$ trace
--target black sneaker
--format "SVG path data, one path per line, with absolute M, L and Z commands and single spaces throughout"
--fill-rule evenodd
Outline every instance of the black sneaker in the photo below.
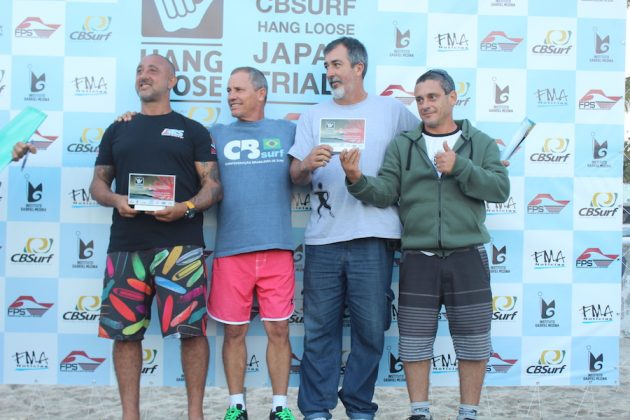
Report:
M 248 420 L 248 418 L 247 411 L 242 408 L 244 407 L 240 404 L 236 404 L 236 406 L 228 408 L 224 417 L 224 420 Z
M 424 414 L 416 414 L 411 416 L 406 420 L 432 420 L 433 418 L 431 414 L 426 415 Z
M 271 411 L 270 414 L 269 419 L 272 420 L 295 420 L 295 418 L 291 411 L 288 407 L 283 407 L 279 406 L 275 408 L 277 409 Z

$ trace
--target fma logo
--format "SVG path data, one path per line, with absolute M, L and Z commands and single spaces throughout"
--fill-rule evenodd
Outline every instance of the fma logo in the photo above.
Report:
M 11 256 L 11 260 L 13 263 L 28 264 L 50 264 L 54 255 L 52 252 L 53 238 L 36 237 L 27 239 L 27 240 L 22 253 L 16 253 Z
M 465 51 L 469 50 L 469 42 L 465 33 L 448 32 L 450 33 L 438 33 L 434 38 L 437 48 L 437 52 L 444 52 Z
M 507 36 L 505 32 L 501 31 L 492 31 L 481 41 L 480 46 L 480 51 L 503 52 L 511 52 L 522 42 L 523 38 L 516 38 Z
M 92 197 L 90 193 L 88 188 L 82 187 L 84 188 L 72 188 L 68 194 L 71 198 L 72 203 L 71 208 L 78 208 L 99 207 L 99 205 Z
M 431 359 L 432 365 L 432 374 L 439 374 L 452 373 L 457 371 L 458 364 L 457 359 L 455 355 L 450 353 L 435 356 Z
M 537 363 L 526 368 L 527 374 L 542 375 L 554 375 L 561 374 L 565 369 L 567 365 L 563 363 L 566 354 L 566 350 L 543 350 Z
M 83 129 L 78 143 L 72 143 L 67 146 L 67 151 L 71 153 L 91 153 L 95 154 L 98 153 L 99 148 L 104 132 L 103 128 L 85 128 Z
M 105 358 L 97 357 L 91 357 L 84 351 L 80 350 L 76 350 L 71 352 L 59 363 L 60 372 L 85 373 L 93 373 L 105 360 Z
M 15 362 L 15 370 L 19 371 L 40 370 L 48 370 L 48 358 L 45 352 L 41 351 L 33 350 L 28 351 L 17 352 L 11 356 Z
M 570 200 L 557 200 L 550 194 L 538 194 L 528 203 L 527 210 L 528 214 L 558 214 L 569 204 Z
M 513 321 L 518 314 L 518 310 L 515 310 L 516 303 L 518 299 L 516 296 L 493 296 L 492 300 L 493 312 L 492 320 L 501 321 Z
M 252 354 L 252 355 L 249 360 L 246 364 L 246 372 L 248 373 L 252 373 L 259 372 L 260 370 L 260 362 L 257 358 L 255 354 Z
M 142 37 L 168 37 L 181 38 L 216 39 L 223 37 L 223 0 L 214 0 L 188 1 L 184 2 L 173 0 L 142 0 Z
M 28 317 L 40 318 L 55 304 L 51 303 L 41 303 L 31 296 L 19 296 L 14 302 L 9 305 L 7 312 L 7 317 L 11 317 L 30 318 Z
M 517 203 L 511 195 L 506 202 L 502 203 L 492 203 L 486 202 L 486 212 L 487 216 L 500 215 L 508 215 L 517 213 Z
M 42 21 L 42 19 L 38 17 L 27 17 L 15 28 L 15 37 L 26 38 L 39 38 L 48 39 L 61 25 L 59 24 L 48 24 Z
M 87 16 L 85 19 L 80 31 L 71 32 L 69 36 L 71 40 L 86 41 L 107 41 L 112 33 L 109 29 L 112 18 L 108 16 Z
M 566 258 L 561 250 L 548 249 L 546 250 L 534 251 L 531 255 L 534 265 L 534 269 L 557 269 L 566 267 L 565 262 Z
M 617 203 L 618 194 L 610 192 L 596 192 L 591 199 L 590 206 L 586 207 L 580 208 L 578 212 L 579 216 L 600 218 L 605 217 L 614 217 L 619 210 L 619 206 Z
M 71 84 L 74 90 L 74 94 L 77 96 L 89 96 L 106 95 L 108 92 L 108 86 L 107 82 L 104 77 L 100 76 L 95 76 L 92 75 L 88 76 L 80 76 L 76 77 L 72 80 Z
M 398 100 L 404 104 L 409 105 L 415 101 L 415 97 L 413 92 L 405 90 L 402 85 L 388 85 L 380 94 L 380 96 L 390 96 Z
M 568 95 L 564 89 L 551 87 L 552 88 L 542 88 L 538 89 L 534 92 L 537 102 L 537 106 L 542 107 L 551 107 L 568 106 Z
M 582 253 L 576 260 L 576 268 L 606 268 L 613 262 L 618 260 L 619 254 L 605 254 L 598 248 L 588 248 L 582 252 Z
M 532 47 L 532 52 L 535 54 L 550 55 L 567 55 L 572 48 L 570 44 L 572 32 L 568 30 L 549 30 L 545 36 L 543 44 L 537 44 Z
M 609 96 L 605 94 L 603 90 L 599 89 L 592 89 L 585 93 L 578 103 L 579 109 L 584 110 L 610 110 L 621 98 L 621 96 Z
M 311 206 L 310 193 L 306 192 L 292 192 L 291 209 L 292 212 L 311 212 Z
M 73 310 L 67 311 L 61 317 L 66 321 L 93 322 L 98 319 L 101 305 L 101 298 L 98 296 L 80 296 Z
M 500 356 L 500 353 L 493 353 L 488 361 L 486 368 L 486 372 L 490 374 L 506 374 L 518 361 L 518 359 L 505 359 Z
M 613 321 L 614 312 L 608 304 L 603 305 L 601 304 L 592 304 L 588 305 L 583 305 L 579 310 L 580 314 L 582 317 L 582 324 L 609 323 Z

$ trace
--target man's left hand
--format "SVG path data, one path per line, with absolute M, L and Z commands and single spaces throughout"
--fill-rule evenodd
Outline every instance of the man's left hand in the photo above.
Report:
M 158 221 L 165 222 L 170 222 L 178 220 L 184 217 L 185 212 L 186 214 L 187 206 L 183 203 L 175 203 L 174 206 L 167 207 L 164 209 L 155 211 L 151 213 Z
M 446 175 L 451 174 L 457 157 L 454 151 L 451 150 L 446 141 L 444 141 L 443 144 L 444 152 L 436 153 L 435 157 L 435 161 L 436 169 L 441 173 Z

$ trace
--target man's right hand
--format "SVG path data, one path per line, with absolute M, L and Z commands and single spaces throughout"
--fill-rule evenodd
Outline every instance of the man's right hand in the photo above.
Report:
M 115 206 L 121 216 L 127 218 L 133 218 L 137 216 L 140 212 L 129 206 L 128 202 L 127 197 L 123 195 L 117 194 L 116 202 Z
M 332 147 L 328 145 L 318 145 L 312 149 L 302 162 L 302 169 L 312 173 L 318 168 L 326 166 L 330 161 L 332 157 Z
M 138 113 L 133 111 L 132 111 L 128 111 L 123 114 L 117 117 L 115 121 L 118 122 L 127 122 L 131 121 L 133 117 Z
M 27 153 L 33 153 L 33 154 L 37 153 L 36 147 L 30 143 L 19 142 L 14 145 L 12 152 L 12 161 L 16 161 L 23 157 Z
M 359 166 L 360 158 L 360 149 L 356 148 L 350 149 L 344 149 L 340 154 L 340 161 L 343 169 L 349 182 L 352 184 L 356 183 L 361 177 L 362 173 Z

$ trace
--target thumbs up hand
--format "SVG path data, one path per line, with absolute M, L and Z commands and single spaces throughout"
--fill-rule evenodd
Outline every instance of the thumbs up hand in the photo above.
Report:
M 443 143 L 444 152 L 440 152 L 435 154 L 434 162 L 438 171 L 443 174 L 447 175 L 451 173 L 453 169 L 456 160 L 456 156 L 455 152 L 451 149 L 445 140 Z

